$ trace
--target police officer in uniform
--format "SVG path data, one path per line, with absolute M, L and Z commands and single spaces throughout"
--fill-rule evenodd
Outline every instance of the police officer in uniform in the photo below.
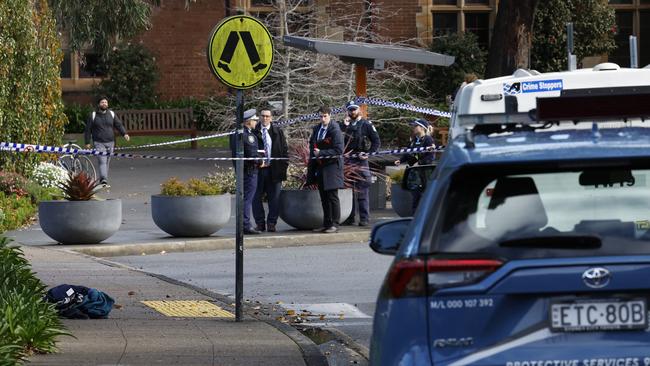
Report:
M 429 131 L 430 124 L 425 119 L 417 119 L 409 123 L 413 128 L 413 135 L 410 143 L 409 148 L 416 148 L 435 147 L 434 140 Z M 433 164 L 434 160 L 434 151 L 427 151 L 425 152 L 404 154 L 400 159 L 395 161 L 395 166 L 406 162 L 409 166 L 420 165 L 426 165 Z M 422 189 L 411 189 L 410 191 L 413 199 L 412 202 L 413 212 L 415 212 L 422 194 Z M 426 179 L 426 177 L 421 178 Z
M 255 195 L 258 179 L 258 167 L 261 162 L 254 160 L 245 160 L 243 164 L 244 166 L 244 180 L 243 184 L 244 194 L 244 224 L 244 234 L 250 235 L 253 234 L 260 234 L 260 232 L 253 227 L 251 221 L 251 215 L 253 199 Z M 261 138 L 257 133 L 255 129 L 258 119 L 255 108 L 244 111 L 243 133 L 244 157 L 248 158 L 253 157 L 260 157 L 259 150 L 264 148 L 261 142 Z M 235 140 L 237 133 L 230 136 L 230 145 L 233 157 L 236 156 Z
M 360 174 L 364 177 L 353 182 L 353 190 L 355 197 L 353 204 L 354 208 L 351 217 L 342 224 L 347 225 L 354 225 L 357 208 L 359 213 L 359 226 L 368 226 L 370 217 L 369 208 L 369 189 L 372 181 L 372 177 L 370 172 L 367 153 L 370 153 L 378 151 L 380 144 L 379 136 L 375 128 L 370 121 L 362 118 L 360 107 L 353 101 L 346 103 L 346 107 L 349 119 L 344 122 L 341 126 L 344 136 L 346 151 L 346 155 L 351 154 L 359 154 L 359 157 L 351 157 L 347 159 L 346 164 L 358 165 L 361 169 Z

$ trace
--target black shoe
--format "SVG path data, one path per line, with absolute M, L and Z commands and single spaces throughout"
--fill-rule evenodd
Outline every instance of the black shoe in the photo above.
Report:
M 261 234 L 261 232 L 252 228 L 247 228 L 249 229 L 244 229 L 244 234 L 247 235 L 254 235 Z
M 267 231 L 266 230 L 266 228 L 264 224 L 257 224 L 256 228 L 254 229 L 261 232 Z
M 276 225 L 274 224 L 270 224 L 269 222 L 267 230 L 269 232 L 276 232 Z
M 360 221 L 358 225 L 362 227 L 364 227 L 369 226 L 369 222 L 367 221 Z
M 338 230 L 338 228 L 334 226 L 330 227 L 322 231 L 324 233 L 336 233 Z

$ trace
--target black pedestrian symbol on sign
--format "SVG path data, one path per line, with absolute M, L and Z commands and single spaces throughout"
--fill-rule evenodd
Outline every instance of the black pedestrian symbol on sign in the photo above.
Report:
M 250 32 L 248 31 L 231 31 L 229 35 L 219 61 L 217 67 L 222 69 L 228 73 L 232 73 L 229 65 L 233 57 L 235 51 L 239 43 L 240 37 L 243 42 L 254 73 L 264 69 L 268 66 L 266 64 L 262 63 L 258 52 Z

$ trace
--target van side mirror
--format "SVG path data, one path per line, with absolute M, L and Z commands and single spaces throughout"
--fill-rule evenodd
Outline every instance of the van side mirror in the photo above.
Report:
M 410 217 L 382 222 L 374 225 L 370 237 L 370 242 L 369 244 L 372 250 L 378 253 L 383 254 L 395 255 L 397 252 L 412 220 Z
M 430 165 L 418 165 L 405 168 L 404 175 L 402 181 L 402 189 L 409 191 L 417 190 L 422 191 L 426 188 L 427 184 L 430 180 L 433 173 L 437 165 L 434 164 Z

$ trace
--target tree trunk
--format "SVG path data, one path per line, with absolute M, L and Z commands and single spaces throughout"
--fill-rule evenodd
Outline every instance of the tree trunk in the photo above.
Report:
M 529 68 L 530 62 L 530 54 L 532 46 L 532 30 L 535 10 L 538 0 L 500 0 L 488 57 L 488 61 L 486 69 L 486 78 L 498 77 L 511 74 L 518 68 Z

